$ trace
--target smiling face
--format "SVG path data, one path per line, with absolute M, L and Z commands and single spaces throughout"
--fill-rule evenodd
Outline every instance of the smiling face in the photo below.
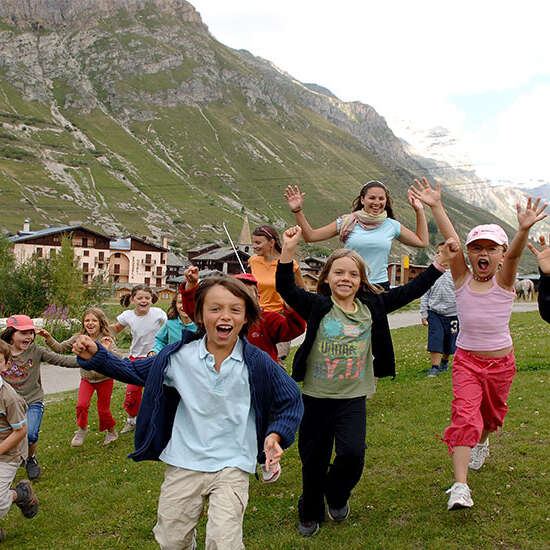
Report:
M 94 315 L 89 313 L 84 316 L 83 322 L 83 326 L 85 330 L 87 335 L 93 338 L 95 338 L 99 335 L 100 323 L 99 319 Z
M 361 285 L 361 272 L 356 262 L 350 257 L 342 257 L 334 260 L 327 276 L 327 282 L 330 288 L 332 294 L 336 301 L 347 301 L 354 298 Z
M 145 315 L 149 312 L 152 302 L 152 296 L 150 292 L 142 290 L 138 290 L 135 294 L 131 299 L 131 301 L 135 307 L 135 313 L 138 315 Z
M 246 314 L 246 307 L 244 299 L 236 296 L 226 288 L 220 285 L 215 285 L 207 290 L 204 300 L 200 322 L 204 325 L 207 338 L 207 348 L 211 353 L 215 350 L 224 349 L 229 351 L 232 350 L 244 325 L 247 321 Z
M 504 256 L 505 248 L 488 239 L 480 239 L 472 242 L 467 246 L 467 254 L 474 273 L 476 276 L 485 278 L 494 276 Z
M 264 236 L 253 235 L 253 248 L 255 253 L 261 256 L 268 255 L 272 254 L 274 247 L 274 241 Z
M 13 347 L 13 351 L 16 355 L 24 351 L 33 343 L 35 336 L 35 331 L 31 329 L 23 331 L 16 330 L 11 337 L 11 344 Z
M 373 186 L 368 188 L 365 193 L 361 198 L 361 203 L 365 211 L 366 212 L 373 215 L 378 215 L 382 213 L 385 209 L 387 201 L 386 191 L 381 187 L 377 187 Z

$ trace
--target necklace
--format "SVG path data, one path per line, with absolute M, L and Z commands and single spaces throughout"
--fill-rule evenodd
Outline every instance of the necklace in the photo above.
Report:
M 495 275 L 491 275 L 487 277 L 483 277 L 472 274 L 472 278 L 476 281 L 485 282 L 491 280 L 494 276 Z

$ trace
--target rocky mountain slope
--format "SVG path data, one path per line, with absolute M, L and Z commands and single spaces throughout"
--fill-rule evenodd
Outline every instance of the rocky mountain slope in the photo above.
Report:
M 302 84 L 269 62 L 244 51 L 233 50 L 216 41 L 192 5 L 184 0 L 3 0 L 0 9 L 0 197 L 9 207 L 0 224 L 4 230 L 15 231 L 28 216 L 34 227 L 78 221 L 112 234 L 131 232 L 157 239 L 166 234 L 174 248 L 225 237 L 220 223 L 225 222 L 232 233 L 237 234 L 246 214 L 253 224 L 269 221 L 282 228 L 292 219 L 281 196 L 287 184 L 298 184 L 307 194 L 307 213 L 314 225 L 326 223 L 348 208 L 360 185 L 367 179 L 382 179 L 391 184 L 399 218 L 410 227 L 414 214 L 406 202 L 406 190 L 413 177 L 426 169 L 404 149 L 381 116 L 369 105 L 342 102 L 320 86 Z M 447 204 L 461 232 L 479 222 L 497 219 L 450 196 Z

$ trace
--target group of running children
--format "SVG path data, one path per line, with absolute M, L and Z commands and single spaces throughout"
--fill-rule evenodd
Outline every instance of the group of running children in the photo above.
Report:
M 313 536 L 327 518 L 340 523 L 350 516 L 350 494 L 361 478 L 364 465 L 366 429 L 366 398 L 375 392 L 377 378 L 395 375 L 395 360 L 387 314 L 424 295 L 449 266 L 455 289 L 460 330 L 452 369 L 453 393 L 451 424 L 442 437 L 452 453 L 455 482 L 449 490 L 448 509 L 470 508 L 473 503 L 467 482 L 468 468 L 479 469 L 489 454 L 488 435 L 501 427 L 508 409 L 506 401 L 516 368 L 509 326 L 517 267 L 531 227 L 546 216 L 544 204 L 529 199 L 525 208 L 517 206 L 518 231 L 510 244 L 502 227 L 493 224 L 474 227 L 466 239 L 467 262 L 457 234 L 443 207 L 440 188 L 423 179 L 409 188 L 409 201 L 417 213 L 418 227 L 425 222 L 422 205 L 428 205 L 445 240 L 433 264 L 407 284 L 393 288 L 370 282 L 365 259 L 352 248 L 340 248 L 330 255 L 318 276 L 317 293 L 308 292 L 295 282 L 301 278 L 294 255 L 303 233 L 312 231 L 302 212 L 304 194 L 289 187 L 285 196 L 299 224 L 284 231 L 282 245 L 273 226 L 261 226 L 253 232 L 255 255 L 250 262 L 252 272 L 233 276 L 215 275 L 200 280 L 197 267 L 186 269 L 186 280 L 166 315 L 152 305 L 157 300 L 152 290 L 140 284 L 123 303 L 135 305 L 110 325 L 100 308 L 91 308 L 83 315 L 81 332 L 60 344 L 23 314 L 10 317 L 0 340 L 0 513 L 3 518 L 14 501 L 26 517 L 34 517 L 39 503 L 28 479 L 10 488 L 23 459 L 30 480 L 40 475 L 36 452 L 44 405 L 40 374 L 40 362 L 81 368 L 82 379 L 78 394 L 77 429 L 71 445 L 84 444 L 91 396 L 97 390 L 100 431 L 106 431 L 105 446 L 118 438 L 110 406 L 114 378 L 128 384 L 124 407 L 129 417 L 121 433 L 135 430 L 134 460 L 161 460 L 166 466 L 153 533 L 161 549 L 196 548 L 196 527 L 207 498 L 209 502 L 205 548 L 243 549 L 242 524 L 248 500 L 249 477 L 260 463 L 263 482 L 275 482 L 281 474 L 280 459 L 297 434 L 302 467 L 302 493 L 298 501 L 299 534 Z M 384 223 L 389 192 L 382 182 L 370 182 L 361 190 L 359 211 L 329 227 L 356 235 L 363 230 L 369 240 Z M 550 323 L 550 249 L 541 237 L 541 251 L 528 244 L 538 258 L 541 274 L 539 305 L 542 317 Z M 305 337 L 294 357 L 291 377 L 278 363 L 282 352 L 276 345 L 293 339 L 305 332 Z M 128 326 L 133 334 L 129 359 L 123 359 L 115 346 L 114 335 Z M 52 352 L 34 343 L 35 333 L 43 336 Z M 423 229 L 412 234 L 424 243 Z M 393 223 L 390 230 L 399 236 L 399 228 Z M 71 349 L 77 357 L 60 354 Z

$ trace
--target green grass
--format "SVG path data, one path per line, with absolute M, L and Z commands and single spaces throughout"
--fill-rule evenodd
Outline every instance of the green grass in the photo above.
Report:
M 296 502 L 300 492 L 300 465 L 295 444 L 283 456 L 283 475 L 277 483 L 266 487 L 251 477 L 250 498 L 244 524 L 244 541 L 248 550 L 337 549 L 512 549 L 549 548 L 550 515 L 548 511 L 550 434 L 547 405 L 550 386 L 548 326 L 533 312 L 513 315 L 512 328 L 519 368 L 508 402 L 511 408 L 501 432 L 491 437 L 491 455 L 482 470 L 469 476 L 475 506 L 470 510 L 447 512 L 445 490 L 452 484 L 452 471 L 445 445 L 436 438 L 449 423 L 451 392 L 450 372 L 428 380 L 424 373 L 429 366 L 425 327 L 417 326 L 392 331 L 398 367 L 396 380 L 380 379 L 376 395 L 367 404 L 368 416 L 366 462 L 363 476 L 352 497 L 350 519 L 338 526 L 329 521 L 313 539 L 303 539 L 296 532 Z M 123 436 L 109 448 L 102 448 L 103 434 L 97 433 L 97 415 L 93 402 L 90 413 L 90 434 L 83 447 L 74 450 L 69 444 L 75 428 L 74 411 L 77 396 L 76 391 L 49 396 L 40 439 L 39 456 L 44 474 L 34 485 L 41 502 L 40 512 L 33 521 L 25 520 L 14 506 L 2 524 L 8 535 L 8 548 L 68 549 L 158 548 L 151 535 L 163 472 L 162 463 L 135 463 L 124 457 L 133 450 L 132 436 Z M 124 420 L 122 409 L 124 386 L 116 382 L 112 410 L 120 426 Z M 203 548 L 205 517 L 199 525 L 199 548 Z

